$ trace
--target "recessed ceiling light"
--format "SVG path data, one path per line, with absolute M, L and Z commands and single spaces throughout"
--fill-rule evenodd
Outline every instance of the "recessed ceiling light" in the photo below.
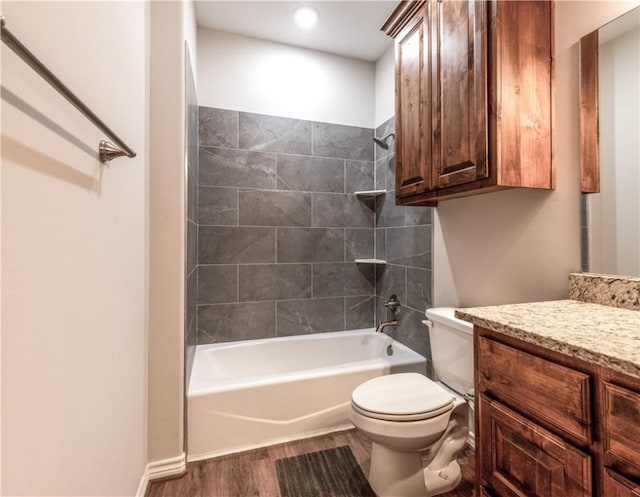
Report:
M 319 15 L 317 10 L 311 7 L 304 6 L 297 9 L 294 14 L 294 18 L 297 24 L 301 27 L 305 29 L 309 29 L 315 25 L 318 19 Z

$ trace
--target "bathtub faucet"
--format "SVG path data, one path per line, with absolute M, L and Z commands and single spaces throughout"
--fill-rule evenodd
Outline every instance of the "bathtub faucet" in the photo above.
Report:
M 376 328 L 376 332 L 383 332 L 386 327 L 388 327 L 392 326 L 397 327 L 398 325 L 398 321 L 396 320 L 391 320 L 389 321 L 380 321 L 378 324 Z

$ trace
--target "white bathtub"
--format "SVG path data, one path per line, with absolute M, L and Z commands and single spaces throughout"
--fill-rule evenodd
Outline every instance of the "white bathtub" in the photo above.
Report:
M 372 330 L 358 330 L 197 346 L 188 395 L 188 449 L 190 462 L 224 454 L 349 428 L 348 412 L 352 390 L 365 380 L 385 374 L 412 371 L 426 374 L 426 362 L 425 358 L 386 335 Z M 386 354 L 389 344 L 393 350 L 393 355 Z

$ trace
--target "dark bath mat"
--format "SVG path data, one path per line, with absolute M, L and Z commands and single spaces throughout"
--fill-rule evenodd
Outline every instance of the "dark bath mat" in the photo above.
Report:
M 349 446 L 342 446 L 336 448 L 309 453 L 298 456 L 276 460 L 276 467 L 279 485 L 282 497 L 376 497 L 354 456 Z

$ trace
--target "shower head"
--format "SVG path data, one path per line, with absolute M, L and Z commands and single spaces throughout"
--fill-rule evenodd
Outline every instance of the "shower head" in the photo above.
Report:
M 376 144 L 382 148 L 388 151 L 389 145 L 387 141 L 390 137 L 394 137 L 395 140 L 395 135 L 394 133 L 390 133 L 388 134 L 382 138 L 374 137 L 373 139 Z

